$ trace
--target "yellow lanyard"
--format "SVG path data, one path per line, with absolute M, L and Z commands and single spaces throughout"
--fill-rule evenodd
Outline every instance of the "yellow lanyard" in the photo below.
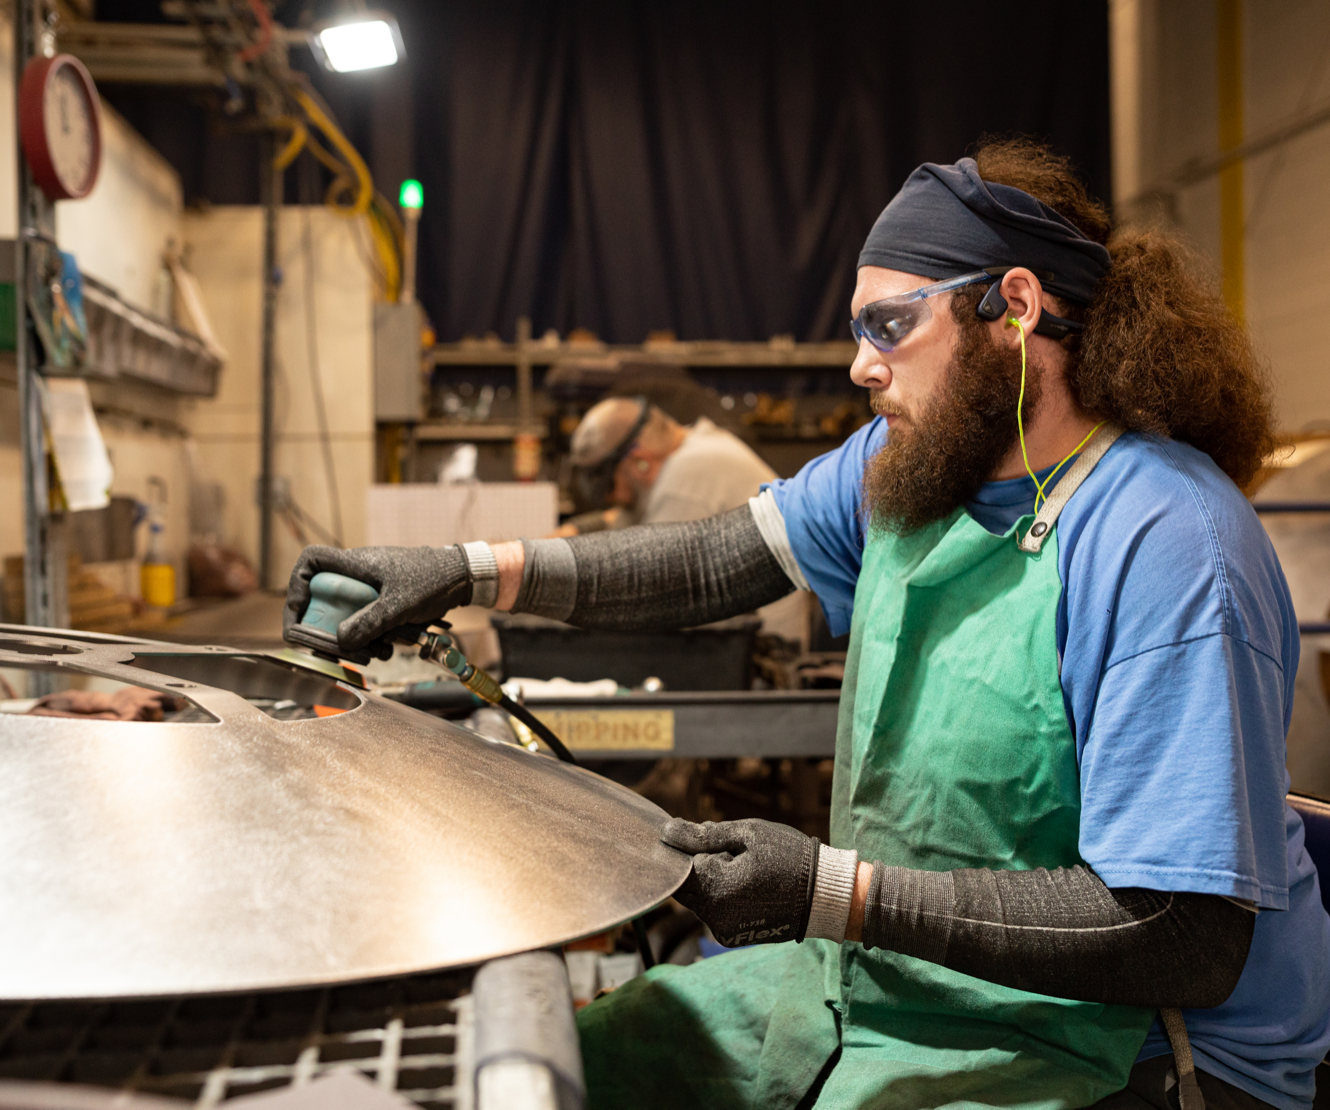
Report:
M 1026 381 L 1026 340 L 1023 325 L 1014 315 L 1009 315 L 1007 319 L 1008 326 L 1016 326 L 1020 335 L 1022 364 L 1017 416 L 1019 438 L 1025 469 L 1036 487 L 1035 512 L 1039 511 L 1042 502 L 1047 501 L 1046 489 L 1062 466 L 1078 454 L 1106 421 L 1099 421 L 1083 439 L 1049 474 L 1041 483 L 1036 476 L 1029 462 L 1024 433 L 1022 412 Z

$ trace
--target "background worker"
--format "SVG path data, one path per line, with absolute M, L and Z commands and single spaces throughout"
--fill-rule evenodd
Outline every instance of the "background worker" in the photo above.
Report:
M 1241 491 L 1273 444 L 1268 389 L 1243 329 L 1191 275 L 1177 245 L 1155 233 L 1118 233 L 1066 165 L 1038 147 L 997 143 L 952 166 L 922 165 L 879 217 L 863 249 L 852 312 L 860 349 L 850 375 L 870 392 L 878 420 L 745 507 L 702 521 L 499 546 L 473 561 L 460 549 L 309 549 L 291 581 L 291 618 L 303 610 L 310 575 L 327 568 L 380 585 L 382 598 L 339 629 L 348 648 L 472 601 L 608 628 L 685 626 L 747 610 L 808 582 L 819 595 L 834 633 L 852 629 L 838 736 L 830 847 L 773 822 L 668 823 L 662 839 L 695 857 L 680 897 L 736 952 L 684 968 L 657 968 L 582 1010 L 579 1022 L 591 1107 L 1166 1107 L 1179 1088 L 1188 1108 L 1200 1086 L 1212 1106 L 1307 1110 L 1330 1039 L 1330 927 L 1298 818 L 1285 804 L 1284 746 L 1298 656 L 1297 622 L 1270 543 Z
M 607 500 L 614 507 L 601 513 L 585 514 L 555 533 L 556 537 L 636 524 L 669 523 L 705 519 L 744 505 L 767 483 L 776 479 L 776 473 L 741 439 L 704 416 L 686 427 L 643 397 L 606 399 L 589 409 L 572 436 L 570 447 L 573 481 L 586 499 Z M 809 631 L 805 595 L 800 592 L 758 608 L 764 631 L 807 646 Z
M 615 508 L 600 518 L 609 527 L 630 523 L 660 523 L 702 519 L 744 505 L 763 483 L 776 479 L 776 473 L 741 439 L 703 416 L 686 428 L 645 398 L 616 397 L 599 402 L 586 413 L 571 437 L 570 452 L 574 483 L 585 499 L 607 501 Z M 593 518 L 584 515 L 581 526 L 567 534 L 596 530 Z

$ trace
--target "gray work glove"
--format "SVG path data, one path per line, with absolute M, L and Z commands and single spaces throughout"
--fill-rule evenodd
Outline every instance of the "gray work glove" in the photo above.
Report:
M 407 624 L 426 625 L 442 619 L 450 609 L 470 604 L 473 588 L 469 565 L 461 547 L 369 547 L 342 549 L 326 546 L 309 546 L 304 549 L 292 570 L 283 617 L 284 632 L 299 621 L 309 603 L 309 581 L 320 572 L 333 572 L 364 582 L 379 591 L 380 599 L 341 623 L 337 633 L 340 647 L 347 651 L 365 650 L 383 660 L 392 656 L 392 643 L 384 637 L 395 628 Z
M 666 823 L 661 835 L 662 842 L 694 856 L 692 873 L 674 896 L 709 926 L 720 944 L 730 947 L 804 939 L 812 903 L 820 842 L 791 827 L 759 819 L 697 824 L 676 818 Z

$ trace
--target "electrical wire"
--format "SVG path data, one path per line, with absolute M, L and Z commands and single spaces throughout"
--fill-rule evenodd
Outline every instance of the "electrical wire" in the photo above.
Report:
M 375 189 L 371 174 L 359 153 L 337 126 L 331 111 L 314 90 L 294 84 L 290 88 L 291 94 L 311 124 L 326 137 L 349 172 L 337 173 L 329 189 L 325 202 L 340 214 L 350 216 L 364 215 L 368 218 L 371 235 L 384 272 L 385 298 L 395 302 L 400 293 L 402 246 L 401 226 L 389 204 Z
M 300 113 L 280 116 L 270 121 L 276 130 L 290 130 L 290 137 L 274 160 L 274 168 L 287 168 L 303 150 L 307 150 L 332 173 L 332 177 L 323 202 L 340 215 L 358 221 L 362 216 L 370 238 L 371 270 L 382 298 L 393 303 L 400 297 L 403 270 L 404 232 L 401 221 L 390 202 L 375 187 L 368 167 L 359 153 L 340 129 L 331 110 L 304 76 L 287 83 L 286 92 Z M 315 132 L 327 140 L 327 147 L 316 137 Z
M 279 116 L 270 121 L 274 129 L 279 130 L 285 128 L 290 129 L 291 135 L 287 143 L 275 157 L 273 165 L 276 170 L 283 171 L 289 167 L 310 142 L 308 129 L 303 121 L 294 116 Z
M 330 545 L 340 547 L 342 543 L 300 506 L 288 492 L 285 503 L 278 507 L 277 511 L 288 517 L 293 529 L 299 532 L 299 537 L 304 543 L 305 528 L 317 534 L 317 536 Z
M 293 83 L 290 87 L 290 93 L 310 123 L 328 139 L 354 176 L 355 195 L 349 203 L 344 205 L 331 205 L 345 215 L 364 215 L 369 209 L 374 193 L 373 181 L 369 170 L 360 154 L 342 133 L 316 98 L 317 94 Z
M 644 971 L 650 970 L 656 963 L 651 947 L 644 917 L 633 918 L 631 924 Z

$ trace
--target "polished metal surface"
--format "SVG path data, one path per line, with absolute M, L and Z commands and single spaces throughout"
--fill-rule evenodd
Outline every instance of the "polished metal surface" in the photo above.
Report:
M 198 707 L 198 723 L 96 721 L 5 715 L 0 724 L 0 999 L 144 997 L 324 984 L 470 964 L 595 933 L 642 913 L 671 894 L 687 875 L 690 859 L 658 842 L 664 811 L 629 791 L 582 769 L 502 744 L 287 663 L 231 651 L 0 626 L 0 668 L 43 666 L 105 677 L 188 698 Z M 281 700 L 345 710 L 320 719 L 280 719 Z

